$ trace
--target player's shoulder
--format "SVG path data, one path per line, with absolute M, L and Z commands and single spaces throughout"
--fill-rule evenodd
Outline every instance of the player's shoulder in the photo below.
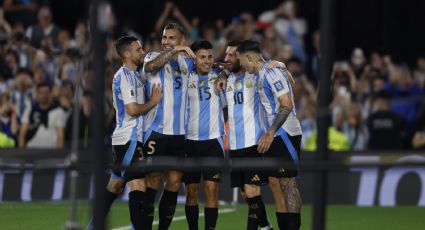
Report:
M 161 52 L 156 52 L 152 51 L 154 52 L 148 52 L 150 53 L 146 54 L 144 61 L 145 63 L 150 61 L 157 57 L 160 53 Z
M 270 79 L 270 80 L 274 80 L 281 79 L 282 77 L 284 78 L 286 74 L 285 74 L 283 70 L 279 68 L 274 67 L 272 68 L 266 68 L 264 71 L 264 76 Z

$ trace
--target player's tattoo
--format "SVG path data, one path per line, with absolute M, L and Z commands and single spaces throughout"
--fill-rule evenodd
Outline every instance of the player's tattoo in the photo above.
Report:
M 287 119 L 292 110 L 292 109 L 286 106 L 280 106 L 279 109 L 278 113 L 277 113 L 275 118 L 271 126 L 274 130 L 278 130 L 284 123 Z
M 288 212 L 293 213 L 300 213 L 302 204 L 301 197 L 296 184 L 295 178 L 282 178 L 280 182 L 281 184 L 283 193 L 286 200 Z
M 156 57 L 145 65 L 145 71 L 148 72 L 155 72 L 157 71 L 169 61 L 178 51 L 173 49 L 173 50 L 163 52 Z

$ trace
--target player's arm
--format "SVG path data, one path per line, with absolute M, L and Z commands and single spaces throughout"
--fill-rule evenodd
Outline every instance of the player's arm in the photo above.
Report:
M 60 127 L 58 127 L 56 128 L 57 140 L 56 147 L 59 148 L 63 148 L 64 146 L 64 138 L 65 140 L 64 128 Z
M 18 143 L 20 148 L 25 148 L 26 146 L 26 142 L 25 137 L 27 133 L 29 125 L 28 123 L 23 123 L 20 128 L 19 134 L 19 138 Z
M 146 103 L 142 104 L 134 103 L 136 102 L 129 103 L 125 105 L 126 112 L 131 116 L 139 116 L 147 112 L 158 104 L 160 103 L 162 95 L 162 88 L 158 85 L 154 84 L 152 90 L 152 94 L 151 92 L 150 100 Z
M 290 82 L 292 88 L 295 88 L 296 86 L 296 85 L 295 81 L 292 75 L 283 62 L 280 62 L 275 60 L 271 60 L 268 65 L 267 68 L 279 68 L 283 70 L 286 74 L 287 75 Z
M 144 71 L 148 73 L 155 72 L 156 72 L 169 61 L 175 58 L 175 55 L 180 52 L 185 53 L 191 58 L 195 58 L 195 54 L 193 52 L 189 47 L 185 46 L 176 46 L 173 50 L 167 51 L 165 51 L 161 53 L 156 57 L 152 60 L 146 63 L 144 67 Z

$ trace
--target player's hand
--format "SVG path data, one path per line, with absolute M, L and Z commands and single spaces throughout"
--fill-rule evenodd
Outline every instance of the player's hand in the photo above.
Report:
M 267 67 L 268 69 L 273 68 L 277 68 L 286 69 L 286 65 L 282 62 L 280 62 L 275 60 L 271 60 L 268 64 Z
M 270 131 L 265 132 L 261 137 L 258 144 L 258 152 L 262 154 L 267 152 L 269 149 L 274 139 L 274 132 L 269 130 Z
M 224 77 L 219 77 L 215 82 L 215 86 L 217 89 L 222 91 L 226 89 L 227 87 L 227 79 Z
M 191 49 L 187 46 L 176 46 L 173 48 L 179 52 L 184 53 L 190 57 L 194 59 L 196 58 L 196 56 Z
M 161 84 L 153 84 L 152 88 L 152 92 L 150 98 L 150 102 L 154 105 L 156 105 L 160 103 L 162 96 L 162 89 L 160 85 Z

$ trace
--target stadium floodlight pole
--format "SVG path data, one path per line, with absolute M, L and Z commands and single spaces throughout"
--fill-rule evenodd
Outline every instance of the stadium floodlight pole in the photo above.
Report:
M 93 92 L 91 124 L 91 138 L 90 147 L 92 155 L 92 161 L 94 165 L 94 187 L 93 228 L 95 230 L 105 230 L 105 220 L 102 214 L 104 209 L 106 209 L 105 198 L 104 190 L 106 183 L 105 173 L 106 167 L 106 159 L 104 139 L 105 130 L 104 123 L 104 86 L 105 82 L 104 78 L 105 60 L 105 52 L 106 32 L 111 23 L 111 6 L 106 1 L 100 0 L 92 0 L 92 4 L 90 10 L 91 41 L 93 56 L 93 73 L 92 88 Z
M 317 129 L 318 131 L 316 160 L 323 162 L 328 160 L 328 129 L 330 121 L 330 113 L 329 109 L 330 97 L 330 87 L 331 83 L 330 79 L 334 52 L 334 14 L 335 0 L 321 0 L 320 7 L 320 25 L 319 76 L 319 89 L 317 115 Z M 327 186 L 327 181 L 328 173 L 325 169 L 315 174 L 314 184 L 314 188 L 313 213 L 313 230 L 324 230 L 326 227 L 326 222 Z

